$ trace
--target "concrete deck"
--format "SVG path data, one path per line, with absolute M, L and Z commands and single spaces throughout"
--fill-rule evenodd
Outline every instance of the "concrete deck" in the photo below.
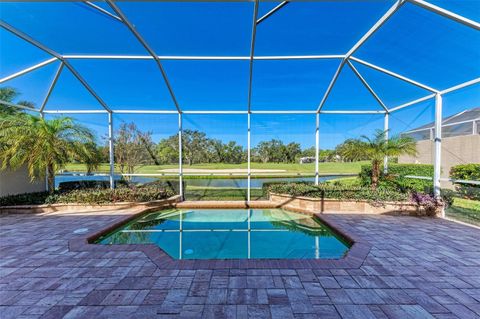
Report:
M 88 228 L 90 232 L 96 232 L 132 213 L 127 210 L 113 212 L 71 213 L 52 213 L 40 215 L 8 215 L 0 217 L 0 318 L 188 318 L 443 318 L 480 318 L 480 230 L 444 220 L 423 218 L 374 215 L 331 215 L 327 217 L 353 236 L 372 246 L 362 264 L 351 268 L 327 268 L 313 269 L 309 267 L 261 268 L 253 266 L 203 269 L 194 263 L 187 269 L 160 269 L 152 258 L 134 246 L 129 249 L 78 251 L 70 250 L 69 243 L 83 240 L 86 234 L 73 234 L 76 229 Z

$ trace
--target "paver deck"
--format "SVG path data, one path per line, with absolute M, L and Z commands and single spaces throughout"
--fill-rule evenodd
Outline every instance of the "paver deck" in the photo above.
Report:
M 242 318 L 480 318 L 480 230 L 444 220 L 423 218 L 370 215 L 328 215 L 352 235 L 370 244 L 371 248 L 361 267 L 316 269 L 308 268 L 234 268 L 204 269 L 197 267 L 190 269 L 161 269 L 142 250 L 88 251 L 70 251 L 69 241 L 82 238 L 86 234 L 74 234 L 77 229 L 88 228 L 90 232 L 98 231 L 130 212 L 57 213 L 38 215 L 8 215 L 0 217 L 0 318 Z

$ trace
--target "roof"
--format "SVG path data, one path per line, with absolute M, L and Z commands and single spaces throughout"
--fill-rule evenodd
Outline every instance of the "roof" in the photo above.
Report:
M 479 120 L 480 120 L 480 106 L 475 108 L 469 109 L 455 114 L 442 119 L 442 126 L 452 125 Z M 435 122 L 431 122 L 429 123 L 413 129 L 406 132 L 405 133 L 430 129 L 433 129 L 435 125 Z

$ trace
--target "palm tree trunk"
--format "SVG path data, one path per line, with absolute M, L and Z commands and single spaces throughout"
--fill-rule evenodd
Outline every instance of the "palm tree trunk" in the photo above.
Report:
M 371 188 L 374 190 L 376 190 L 378 185 L 378 181 L 380 172 L 380 166 L 378 161 L 374 160 L 372 162 Z
M 50 164 L 47 164 L 47 172 L 48 174 L 47 179 L 48 189 L 49 193 L 53 193 L 55 190 L 55 173 L 54 166 L 52 163 L 48 163 Z

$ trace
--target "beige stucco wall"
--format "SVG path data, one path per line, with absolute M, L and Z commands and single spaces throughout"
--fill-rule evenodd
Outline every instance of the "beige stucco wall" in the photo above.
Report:
M 441 156 L 442 172 L 441 176 L 447 178 L 451 167 L 459 164 L 472 163 L 480 163 L 480 135 L 471 135 L 442 138 L 442 152 Z M 418 153 L 416 157 L 408 156 L 399 156 L 399 163 L 433 164 L 434 158 L 434 144 L 432 140 L 417 141 L 417 151 Z
M 15 171 L 0 171 L 0 197 L 2 196 L 16 194 L 35 192 L 44 191 L 46 190 L 45 183 L 45 179 L 38 179 L 31 183 L 29 178 L 28 173 L 26 168 L 22 168 Z

